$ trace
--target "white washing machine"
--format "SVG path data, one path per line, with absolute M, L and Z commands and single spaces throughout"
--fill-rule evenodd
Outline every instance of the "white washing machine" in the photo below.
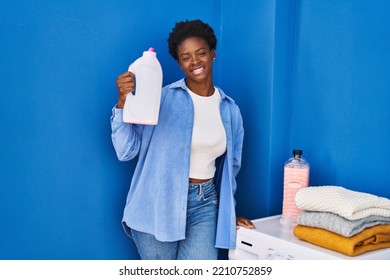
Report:
M 257 229 L 248 229 L 241 227 L 237 232 L 237 242 L 236 249 L 230 250 L 228 255 L 230 260 L 252 260 L 256 259 L 265 260 L 390 260 L 390 248 L 386 249 L 381 249 L 365 253 L 358 256 L 351 257 L 338 252 L 320 247 L 305 241 L 300 240 L 294 236 L 291 229 L 284 228 L 280 223 L 280 215 L 268 217 L 254 220 L 252 220 Z

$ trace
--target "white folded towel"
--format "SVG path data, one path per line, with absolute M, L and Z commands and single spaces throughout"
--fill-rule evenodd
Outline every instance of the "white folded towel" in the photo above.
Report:
M 371 215 L 376 215 L 386 217 L 390 217 L 390 200 L 386 198 L 362 192 L 354 191 L 338 186 L 311 186 L 309 187 L 300 189 L 295 196 L 295 201 L 298 208 L 304 211 L 310 211 L 329 212 L 337 214 L 349 220 L 355 220 L 367 217 Z

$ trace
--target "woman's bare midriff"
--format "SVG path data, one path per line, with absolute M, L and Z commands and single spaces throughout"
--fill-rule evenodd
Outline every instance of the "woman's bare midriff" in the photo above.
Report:
M 189 182 L 192 183 L 197 184 L 206 182 L 210 180 L 212 178 L 207 179 L 203 179 L 189 178 Z

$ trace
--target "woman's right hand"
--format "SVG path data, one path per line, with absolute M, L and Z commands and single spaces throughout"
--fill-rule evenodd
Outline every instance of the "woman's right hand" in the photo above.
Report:
M 134 73 L 128 71 L 118 76 L 116 83 L 118 92 L 118 99 L 117 108 L 122 109 L 123 109 L 126 98 L 128 94 L 134 91 L 135 87 L 135 77 Z

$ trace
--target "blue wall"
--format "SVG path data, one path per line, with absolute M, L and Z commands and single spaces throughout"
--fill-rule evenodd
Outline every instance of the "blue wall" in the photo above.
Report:
M 389 77 L 390 57 L 390 20 L 388 16 L 390 11 L 390 1 L 371 1 L 367 0 L 351 1 L 301 1 L 297 20 L 296 51 L 293 92 L 291 138 L 291 145 L 301 147 L 312 164 L 312 184 L 335 184 L 347 186 L 352 189 L 369 192 L 390 198 L 390 165 L 388 161 L 390 154 L 390 81 Z
M 389 1 L 340 0 L 336 1 L 314 0 L 257 0 L 242 2 L 231 0 L 200 0 L 196 2 L 179 0 L 161 1 L 144 0 L 120 1 L 85 0 L 33 1 L 16 0 L 3 3 L 0 13 L 0 89 L 2 97 L 0 115 L 1 138 L 0 215 L 0 259 L 138 259 L 133 243 L 122 232 L 120 221 L 134 163 L 118 163 L 111 143 L 109 118 L 116 99 L 115 78 L 146 48 L 154 46 L 164 70 L 164 84 L 169 83 L 181 77 L 180 71 L 167 52 L 166 39 L 175 22 L 185 19 L 202 18 L 216 29 L 218 40 L 215 80 L 241 106 L 246 132 L 243 166 L 238 178 L 237 214 L 255 218 L 281 213 L 283 164 L 294 148 L 301 148 L 312 167 L 310 183 L 314 185 L 334 184 L 389 197 L 390 169 L 386 159 L 390 156 L 390 82 L 387 77 L 390 58 Z

